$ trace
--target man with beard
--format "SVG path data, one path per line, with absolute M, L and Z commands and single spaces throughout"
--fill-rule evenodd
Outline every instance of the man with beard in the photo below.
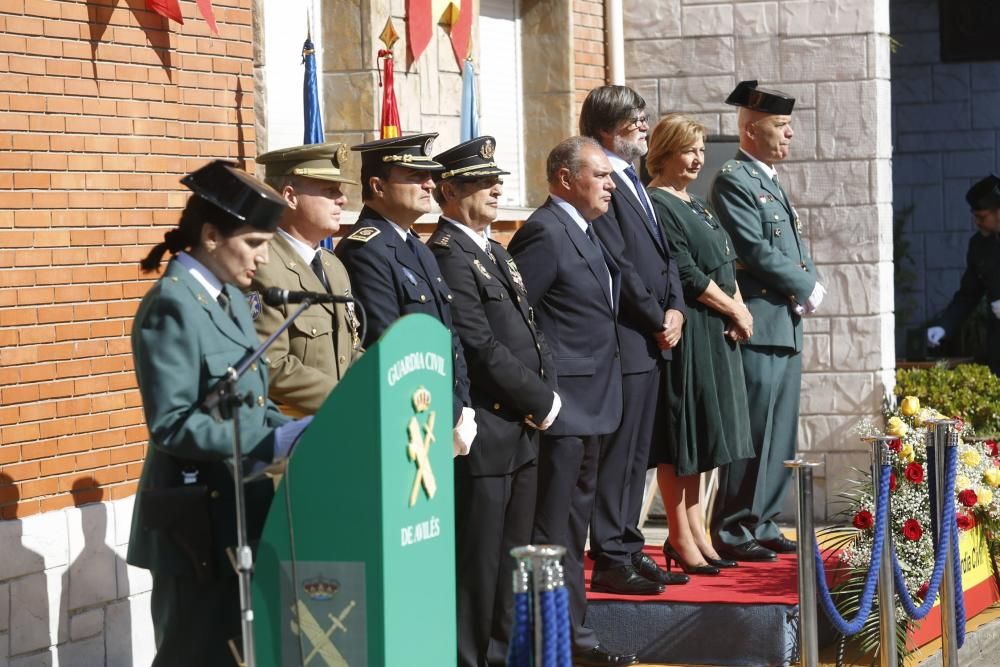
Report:
M 469 388 L 462 348 L 453 324 L 450 306 L 453 297 L 430 250 L 422 243 L 411 227 L 422 215 L 430 212 L 434 187 L 433 173 L 442 167 L 429 156 L 436 133 L 429 133 L 377 140 L 351 147 L 362 155 L 361 180 L 363 206 L 353 232 L 338 243 L 335 252 L 347 269 L 357 298 L 366 310 L 368 328 L 364 344 L 368 348 L 400 317 L 413 313 L 423 313 L 436 318 L 452 332 L 454 385 L 453 408 L 455 454 L 467 454 L 475 436 L 475 413 L 469 406 Z
M 538 496 L 533 535 L 533 543 L 565 546 L 565 579 L 569 597 L 575 665 L 634 665 L 637 656 L 611 654 L 600 645 L 593 630 L 583 624 L 586 608 L 583 555 L 598 475 L 598 461 L 604 437 L 617 429 L 622 413 L 621 364 L 615 319 L 620 285 L 618 266 L 595 235 L 590 222 L 606 213 L 615 186 L 611 176 L 613 170 L 599 144 L 589 137 L 572 137 L 557 145 L 548 156 L 546 167 L 550 196 L 514 236 L 508 247 L 521 272 L 539 326 L 552 352 L 558 390 L 563 403 L 558 419 L 540 438 L 538 464 Z
M 623 390 L 623 412 L 620 427 L 602 442 L 597 490 L 591 526 L 591 556 L 596 560 L 590 587 L 594 591 L 639 595 L 656 594 L 664 584 L 686 583 L 688 575 L 663 572 L 642 550 L 645 542 L 639 523 L 651 441 L 671 437 L 670 412 L 665 387 L 672 349 L 680 338 L 686 309 L 678 273 L 648 197 L 632 163 L 646 153 L 648 122 L 643 98 L 627 86 L 608 86 L 592 89 L 583 103 L 580 119 L 580 133 L 598 140 L 613 169 L 611 177 L 616 185 L 607 212 L 594 222 L 594 229 L 621 270 L 621 303 L 618 314 Z
M 993 373 L 1000 376 L 1000 177 L 989 175 L 972 186 L 966 195 L 978 233 L 971 237 L 968 244 L 966 269 L 961 279 L 959 290 L 955 294 L 941 319 L 941 324 L 927 329 L 928 344 L 935 348 L 945 336 L 958 334 L 963 321 L 973 312 L 985 295 L 989 307 L 987 329 L 987 362 Z
M 257 156 L 256 162 L 266 167 L 265 182 L 279 192 L 288 205 L 270 245 L 272 260 L 261 266 L 253 280 L 249 298 L 257 332 L 264 339 L 283 324 L 296 305 L 272 306 L 261 303 L 260 296 L 265 288 L 274 287 L 292 291 L 324 292 L 340 296 L 351 296 L 351 284 L 342 263 L 319 244 L 339 230 L 342 210 L 348 200 L 341 186 L 358 183 L 341 171 L 347 156 L 347 147 L 339 143 L 321 143 L 276 150 Z M 298 416 L 316 413 L 326 398 L 360 352 L 358 324 L 352 303 L 324 303 L 311 305 L 274 342 L 268 351 L 270 375 L 269 395 L 287 415 Z
M 525 285 L 514 261 L 501 244 L 489 239 L 485 229 L 496 219 L 498 199 L 503 191 L 501 175 L 508 174 L 494 163 L 495 141 L 493 137 L 480 136 L 433 157 L 445 170 L 437 175 L 434 196 L 443 211 L 437 228 L 428 242 L 452 294 L 451 311 L 465 353 L 477 426 L 476 444 L 469 456 L 455 459 L 455 482 L 458 657 L 459 666 L 505 665 L 512 622 L 514 561 L 509 550 L 531 542 L 537 480 L 537 433 L 548 428 L 558 416 L 561 402 L 553 390 L 554 376 L 547 347 L 536 328 Z
M 732 239 L 738 258 L 735 275 L 754 324 L 752 336 L 741 348 L 755 457 L 736 461 L 720 468 L 719 487 L 712 518 L 713 542 L 722 558 L 744 561 L 774 561 L 779 553 L 795 552 L 796 544 L 783 536 L 774 520 L 782 508 L 791 472 L 782 462 L 793 457 L 796 443 L 801 385 L 802 315 L 816 311 L 825 294 L 801 233 L 798 215 L 780 184 L 774 165 L 788 157 L 792 137 L 791 114 L 795 99 L 779 91 L 757 88 L 757 81 L 742 81 L 725 102 L 740 107 L 738 120 L 740 148 L 736 156 L 721 167 L 711 188 L 711 201 L 720 221 Z

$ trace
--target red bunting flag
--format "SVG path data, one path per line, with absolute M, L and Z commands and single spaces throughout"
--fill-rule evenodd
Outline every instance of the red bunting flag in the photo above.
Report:
M 378 56 L 383 59 L 383 96 L 380 139 L 392 138 L 400 136 L 400 123 L 398 109 L 394 89 L 394 61 L 391 50 L 379 50 Z
M 460 69 L 463 67 L 465 59 L 470 56 L 470 44 L 472 32 L 473 16 L 473 5 L 472 0 L 462 0 L 458 14 L 457 21 L 451 24 L 449 33 L 450 39 L 455 57 Z
M 214 10 L 210 0 L 197 0 L 197 5 L 201 14 L 208 24 L 214 34 L 218 35 L 219 33 L 214 14 Z
M 420 56 L 430 42 L 433 32 L 432 0 L 406 0 L 406 11 L 407 39 L 410 56 L 410 62 L 415 62 Z
M 183 19 L 179 4 L 179 0 L 146 0 L 146 8 L 170 20 L 183 24 Z

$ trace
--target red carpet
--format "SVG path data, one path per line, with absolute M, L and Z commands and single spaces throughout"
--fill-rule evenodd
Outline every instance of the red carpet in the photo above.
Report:
M 593 563 L 589 558 L 585 558 L 585 577 L 588 591 L 587 600 L 619 600 L 633 602 L 671 602 L 707 604 L 773 604 L 798 605 L 797 580 L 797 560 L 795 554 L 780 555 L 778 562 L 758 563 L 740 563 L 739 567 L 726 569 L 718 576 L 692 575 L 688 584 L 666 586 L 664 592 L 657 596 L 627 596 L 589 592 L 590 576 Z M 660 567 L 665 567 L 664 556 L 657 547 L 648 547 L 644 550 L 655 560 Z

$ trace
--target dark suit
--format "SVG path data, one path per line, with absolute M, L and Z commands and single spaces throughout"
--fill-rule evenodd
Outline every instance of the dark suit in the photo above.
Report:
M 370 347 L 398 319 L 407 314 L 424 313 L 436 318 L 452 332 L 454 388 L 453 420 L 457 423 L 463 406 L 469 406 L 469 388 L 462 346 L 453 324 L 450 306 L 453 297 L 430 250 L 420 242 L 418 235 L 411 230 L 406 233 L 414 240 L 412 246 L 401 238 L 394 227 L 379 214 L 366 206 L 361 211 L 353 233 L 340 241 L 334 251 L 347 269 L 356 298 L 364 307 L 367 319 L 367 331 L 363 346 Z
M 958 336 L 963 322 L 975 309 L 985 296 L 986 300 L 991 303 L 1000 299 L 1000 235 L 984 236 L 978 233 L 970 238 L 968 246 L 966 265 L 958 290 L 954 295 L 941 319 L 941 325 L 950 336 Z M 996 318 L 991 309 L 987 306 L 987 362 L 994 374 L 1000 376 L 1000 319 Z
M 618 265 L 551 199 L 533 213 L 508 246 L 520 269 L 537 322 L 551 350 L 555 364 L 557 389 L 563 404 L 558 420 L 541 437 L 538 465 L 539 488 L 533 542 L 562 545 L 568 549 L 564 560 L 576 651 L 585 651 L 598 644 L 593 631 L 583 625 L 586 606 L 583 571 L 583 551 L 593 505 L 602 437 L 617 430 L 622 416 L 621 363 L 615 313 L 620 286 Z
M 738 257 L 737 280 L 744 301 L 753 318 L 753 336 L 741 348 L 755 458 L 739 460 L 720 468 L 719 489 L 713 509 L 712 531 L 715 542 L 735 546 L 753 539 L 767 541 L 781 537 L 774 519 L 781 511 L 790 476 L 782 461 L 793 458 L 796 443 L 801 385 L 801 355 L 803 336 L 801 317 L 794 310 L 795 303 L 805 305 L 818 279 L 804 240 L 800 236 L 797 216 L 785 192 L 751 159 L 740 150 L 735 159 L 724 164 L 711 186 L 712 206 L 732 240 Z
M 157 647 L 156 665 L 233 665 L 226 643 L 240 634 L 238 585 L 225 550 L 236 545 L 235 491 L 227 461 L 232 455 L 232 421 L 218 421 L 197 407 L 212 387 L 258 343 L 246 301 L 236 287 L 226 286 L 233 315 L 232 319 L 176 259 L 143 299 L 136 314 L 131 337 L 136 375 L 150 437 L 133 515 L 127 562 L 153 572 L 152 610 Z M 256 400 L 240 408 L 242 447 L 249 460 L 269 462 L 273 457 L 275 427 L 288 421 L 267 398 L 266 365 L 257 364 L 238 381 L 238 391 L 251 392 Z M 252 544 L 258 540 L 273 493 L 272 481 L 266 479 L 245 485 L 247 532 Z M 184 485 L 182 470 L 196 471 L 195 484 Z
M 525 424 L 525 417 L 539 424 L 552 408 L 554 377 L 547 348 L 536 330 L 523 285 L 513 278 L 518 268 L 501 244 L 489 240 L 496 263 L 460 228 L 442 219 L 428 243 L 453 294 L 452 316 L 465 353 L 478 431 L 470 455 L 455 459 L 457 606 L 459 665 L 505 664 L 511 624 L 513 559 L 509 549 L 530 543 L 537 483 L 537 432 Z
M 594 229 L 621 269 L 621 302 L 618 319 L 623 381 L 623 413 L 620 428 L 603 442 L 597 493 L 591 527 L 591 553 L 599 569 L 631 564 L 633 557 L 641 552 L 645 540 L 638 523 L 641 510 L 650 446 L 652 441 L 670 437 L 669 420 L 670 411 L 664 387 L 671 350 L 659 350 L 654 336 L 663 329 L 664 312 L 671 308 L 686 313 L 679 275 L 662 233 L 657 234 L 649 223 L 641 203 L 616 171 L 611 175 L 616 185 L 608 212 L 594 221 Z

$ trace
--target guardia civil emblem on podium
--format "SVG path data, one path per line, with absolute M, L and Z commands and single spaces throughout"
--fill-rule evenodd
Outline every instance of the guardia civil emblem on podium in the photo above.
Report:
M 409 502 L 409 507 L 416 505 L 422 486 L 428 500 L 432 499 L 437 491 L 437 485 L 429 457 L 429 449 L 435 438 L 433 433 L 435 417 L 435 411 L 429 411 L 432 398 L 430 392 L 422 386 L 417 389 L 412 398 L 413 409 L 416 413 L 410 418 L 407 429 L 409 440 L 407 446 L 408 458 L 416 464 L 416 473 L 410 493 Z M 426 419 L 422 425 L 418 420 L 418 416 L 427 413 Z

